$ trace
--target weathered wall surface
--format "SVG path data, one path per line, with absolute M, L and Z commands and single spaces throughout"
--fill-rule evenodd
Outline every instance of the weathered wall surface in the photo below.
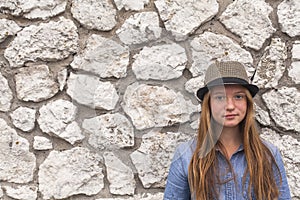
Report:
M 250 77 L 257 68 L 254 81 L 261 89 L 259 95 L 255 98 L 258 124 L 263 136 L 277 145 L 282 153 L 293 198 L 300 199 L 300 52 L 300 1 L 296 0 L 166 0 L 50 0 L 46 1 L 32 0 L 1 0 L 0 5 L 0 171 L 0 199 L 33 200 L 37 199 L 104 200 L 128 199 L 133 200 L 161 200 L 169 165 L 176 145 L 195 135 L 200 107 L 194 95 L 197 88 L 201 87 L 206 67 L 215 60 L 237 60 L 245 64 Z

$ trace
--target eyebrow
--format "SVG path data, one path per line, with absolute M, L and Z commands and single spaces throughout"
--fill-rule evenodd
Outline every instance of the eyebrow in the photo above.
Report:
M 223 91 L 215 91 L 214 93 L 214 90 L 211 94 L 213 95 L 220 94 L 224 95 L 222 94 L 226 94 L 225 90 Z M 241 91 L 234 92 L 234 94 L 241 94 L 239 93 L 245 94 L 245 91 L 241 90 Z

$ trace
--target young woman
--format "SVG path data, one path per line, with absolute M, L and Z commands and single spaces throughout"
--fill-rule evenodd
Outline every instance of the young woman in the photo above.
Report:
M 178 146 L 175 152 L 170 168 L 164 195 L 164 200 L 220 200 L 240 200 L 244 199 L 255 200 L 287 200 L 291 199 L 290 192 L 282 159 L 280 153 L 277 148 L 268 142 L 261 139 L 255 125 L 253 102 L 253 98 L 259 90 L 257 86 L 250 84 L 244 66 L 238 62 L 217 62 L 208 67 L 205 77 L 205 87 L 201 88 L 197 91 L 197 96 L 202 102 L 202 108 L 198 133 L 197 137 L 189 141 Z

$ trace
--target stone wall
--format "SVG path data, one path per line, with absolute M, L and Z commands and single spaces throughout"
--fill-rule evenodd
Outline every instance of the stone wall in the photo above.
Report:
M 0 2 L 0 157 L 0 199 L 34 200 L 38 199 L 105 200 L 161 200 L 169 165 L 176 145 L 196 135 L 200 106 L 193 93 L 203 85 L 203 75 L 208 64 L 217 60 L 237 60 L 245 64 L 250 77 L 257 68 L 254 81 L 261 89 L 256 99 L 257 121 L 263 137 L 274 143 L 281 150 L 294 200 L 300 199 L 300 71 L 300 1 L 296 0 L 150 0 L 5 0 Z

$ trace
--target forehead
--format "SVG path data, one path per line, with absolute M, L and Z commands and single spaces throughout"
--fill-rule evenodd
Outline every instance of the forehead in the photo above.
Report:
M 210 91 L 213 95 L 213 93 L 232 93 L 245 92 L 246 88 L 240 85 L 234 84 L 231 84 L 227 85 L 215 86 L 211 88 L 210 87 Z

